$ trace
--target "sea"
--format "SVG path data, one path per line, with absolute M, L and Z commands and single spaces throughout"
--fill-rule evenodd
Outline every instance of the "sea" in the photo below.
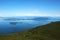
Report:
M 45 20 L 41 18 L 42 19 L 35 20 L 37 19 L 32 20 L 34 19 L 27 20 L 29 19 L 22 20 L 24 19 L 20 20 L 22 19 L 18 20 L 17 19 L 15 20 L 16 19 L 12 20 L 5 20 L 4 18 L 0 18 L 0 34 L 8 34 L 15 33 L 23 31 L 30 29 L 35 28 L 39 26 L 42 26 L 48 24 L 52 22 L 60 21 L 60 18 L 58 17 L 46 17 L 49 19 L 45 19 Z

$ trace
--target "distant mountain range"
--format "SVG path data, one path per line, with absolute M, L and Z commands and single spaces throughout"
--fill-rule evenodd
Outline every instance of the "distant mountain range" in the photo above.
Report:
M 5 20 L 48 20 L 50 18 L 48 17 L 32 17 L 28 16 L 30 17 L 7 17 L 3 18 L 5 17 L 0 17 L 1 18 Z
M 60 18 L 58 17 L 42 17 L 30 16 L 20 16 L 18 17 L 0 17 L 0 19 L 7 20 L 36 20 L 34 21 L 43 20 L 52 20 L 50 19 L 56 20 L 60 20 Z

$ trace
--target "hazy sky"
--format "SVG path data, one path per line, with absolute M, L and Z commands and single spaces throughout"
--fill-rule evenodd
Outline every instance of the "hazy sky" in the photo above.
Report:
M 60 17 L 60 0 L 0 0 L 0 16 L 6 16 L 4 17 L 9 16 L 7 17 L 14 16 L 52 16 L 56 17 L 56 16 Z

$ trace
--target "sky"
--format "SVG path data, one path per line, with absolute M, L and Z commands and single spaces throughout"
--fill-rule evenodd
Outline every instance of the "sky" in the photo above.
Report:
M 0 16 L 7 17 L 20 16 L 49 16 L 56 17 L 60 17 L 60 0 L 0 0 Z

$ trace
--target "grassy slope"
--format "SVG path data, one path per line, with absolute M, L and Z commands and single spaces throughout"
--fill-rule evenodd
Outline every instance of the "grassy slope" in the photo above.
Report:
M 31 29 L 27 30 L 26 30 L 22 32 L 11 34 L 4 35 L 0 35 L 0 40 L 60 40 L 60 22 L 53 22 L 55 23 L 46 24 L 48 25 L 39 26 L 36 28 Z

